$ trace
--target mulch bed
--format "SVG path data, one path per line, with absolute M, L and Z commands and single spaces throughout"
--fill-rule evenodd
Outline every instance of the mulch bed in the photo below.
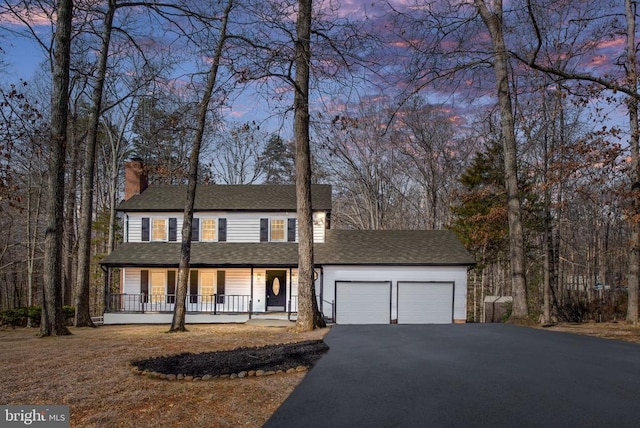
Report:
M 160 373 L 168 375 L 172 374 L 199 377 L 207 375 L 216 376 L 234 373 L 262 370 L 267 371 L 283 371 L 301 366 L 312 367 L 330 348 L 321 340 L 310 340 L 308 341 L 258 347 L 247 347 L 226 351 L 199 353 L 187 353 L 170 356 L 158 357 L 132 362 L 132 365 L 142 371 Z

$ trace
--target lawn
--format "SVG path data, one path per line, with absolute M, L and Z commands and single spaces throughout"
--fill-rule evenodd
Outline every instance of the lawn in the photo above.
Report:
M 33 404 L 71 406 L 71 427 L 199 427 L 261 427 L 304 377 L 304 372 L 278 374 L 273 376 L 234 379 L 226 378 L 203 381 L 170 381 L 154 379 L 132 373 L 130 362 L 150 357 L 190 352 L 197 353 L 317 339 L 324 337 L 328 329 L 305 333 L 290 332 L 286 327 L 267 327 L 248 325 L 191 325 L 188 333 L 166 334 L 168 326 L 104 326 L 93 329 L 85 328 L 71 328 L 73 335 L 65 337 L 36 338 L 37 329 L 0 329 L 0 404 L 18 405 Z
M 71 427 L 261 427 L 303 378 L 304 372 L 287 373 L 263 377 L 225 378 L 202 381 L 166 381 L 133 374 L 130 362 L 151 357 L 173 355 L 187 352 L 196 353 L 322 339 L 329 329 L 305 333 L 292 333 L 285 327 L 241 325 L 190 325 L 188 333 L 167 334 L 168 326 L 103 326 L 95 329 L 71 328 L 73 335 L 65 337 L 37 338 L 35 329 L 0 329 L 0 405 L 67 405 L 71 408 Z M 547 329 L 640 343 L 640 327 L 618 323 L 563 324 Z

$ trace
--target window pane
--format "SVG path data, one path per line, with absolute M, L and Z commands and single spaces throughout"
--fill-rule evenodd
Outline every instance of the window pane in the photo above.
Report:
M 271 241 L 285 241 L 285 220 L 271 219 Z
M 200 293 L 202 296 L 202 302 L 209 303 L 213 302 L 213 296 L 215 293 L 215 276 L 214 272 L 202 272 L 201 275 Z
M 159 303 L 164 302 L 165 289 L 166 281 L 164 272 L 151 272 L 151 301 L 154 303 Z
M 167 240 L 167 232 L 166 219 L 152 219 L 152 240 L 157 241 Z
M 201 219 L 202 237 L 202 241 L 214 241 L 216 238 L 216 219 Z

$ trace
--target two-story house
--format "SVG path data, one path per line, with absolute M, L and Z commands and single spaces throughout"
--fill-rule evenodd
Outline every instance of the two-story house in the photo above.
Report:
M 324 315 L 338 323 L 440 323 L 465 322 L 466 316 L 467 268 L 475 262 L 453 233 L 445 231 L 364 231 L 331 229 L 331 187 L 327 185 L 312 185 L 312 202 L 316 290 L 319 306 Z M 202 185 L 197 188 L 192 229 L 191 264 L 187 302 L 187 322 L 196 323 L 220 322 L 243 322 L 255 313 L 283 312 L 297 313 L 297 286 L 298 242 L 295 185 Z M 108 295 L 104 323 L 169 323 L 174 308 L 186 186 L 149 186 L 140 160 L 131 160 L 125 167 L 125 199 L 118 208 L 124 219 L 124 243 L 100 262 L 105 270 L 119 268 L 120 291 Z

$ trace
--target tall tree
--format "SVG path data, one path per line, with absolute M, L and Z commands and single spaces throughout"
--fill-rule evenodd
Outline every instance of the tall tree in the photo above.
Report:
M 628 295 L 627 322 L 634 324 L 639 324 L 639 312 L 638 307 L 640 276 L 640 143 L 640 130 L 638 120 L 639 99 L 628 95 L 627 100 L 630 135 L 631 165 L 630 173 L 633 211 L 631 215 L 631 237 L 629 257 Z M 636 37 L 636 14 L 637 2 L 632 0 L 625 0 L 625 13 L 627 29 L 626 34 L 626 71 L 627 85 L 631 88 L 637 88 L 638 84 L 636 54 L 637 56 Z
M 191 250 L 192 226 L 194 205 L 197 186 L 200 150 L 206 125 L 206 120 L 210 102 L 216 85 L 220 63 L 223 55 L 228 36 L 227 31 L 227 25 L 235 0 L 228 0 L 221 18 L 221 26 L 207 79 L 202 98 L 199 104 L 196 125 L 196 131 L 189 160 L 189 168 L 187 189 L 182 232 L 181 250 L 178 275 L 178 281 L 176 293 L 176 298 L 170 332 L 186 332 L 185 321 Z
M 497 86 L 497 92 L 501 118 L 501 128 L 504 151 L 505 184 L 507 196 L 510 250 L 511 279 L 513 296 L 512 321 L 516 322 L 529 323 L 529 317 L 525 271 L 525 251 L 520 199 L 518 187 L 517 160 L 517 144 L 515 132 L 515 121 L 512 108 L 511 90 L 509 81 L 508 54 L 504 37 L 502 0 L 474 0 L 474 4 L 480 15 L 491 37 L 494 55 L 493 60 L 493 65 Z
M 295 55 L 294 116 L 294 137 L 296 145 L 296 186 L 298 229 L 299 238 L 298 251 L 298 315 L 296 323 L 296 331 L 310 331 L 316 328 L 325 327 L 325 322 L 318 308 L 315 290 L 313 242 L 313 222 L 311 200 L 311 167 L 309 121 L 309 88 L 311 53 L 311 30 L 312 0 L 299 0 L 296 30 Z
M 91 251 L 91 229 L 93 217 L 94 195 L 94 176 L 99 123 L 101 112 L 104 84 L 106 76 L 110 42 L 114 15 L 116 10 L 116 0 L 109 0 L 104 19 L 99 60 L 92 97 L 87 139 L 84 149 L 83 166 L 78 244 L 78 252 L 77 275 L 75 293 L 75 327 L 94 327 L 90 313 L 90 283 L 89 279 Z
M 48 221 L 45 234 L 44 275 L 44 289 L 40 336 L 67 335 L 71 332 L 66 328 L 62 307 L 62 287 L 61 266 L 63 219 L 64 187 L 65 169 L 64 165 L 67 141 L 67 130 L 71 32 L 74 6 L 72 0 L 60 0 L 57 9 L 57 20 L 54 40 L 53 85 L 51 101 L 51 138 L 49 152 L 49 168 L 48 191 L 49 196 L 48 213 Z

